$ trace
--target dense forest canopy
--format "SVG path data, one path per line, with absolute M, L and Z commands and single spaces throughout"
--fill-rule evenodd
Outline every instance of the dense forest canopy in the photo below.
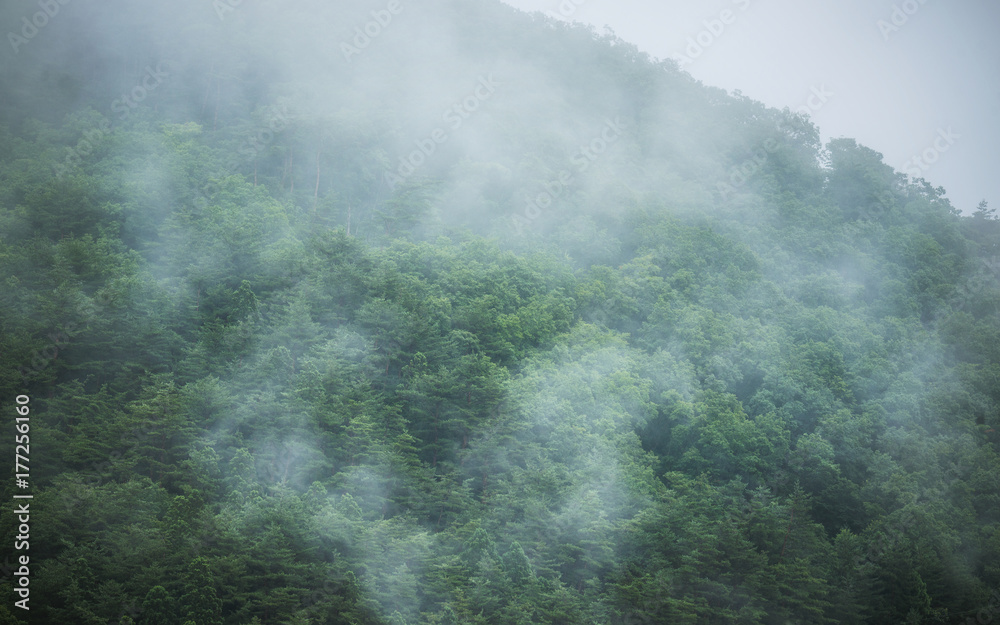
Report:
M 671 62 L 651 59 L 614 35 L 513 10 L 497 1 L 298 2 L 219 0 L 59 2 L 41 26 L 31 22 L 42 3 L 6 2 L 0 20 L 13 28 L 0 78 L 0 397 L 11 416 L 17 396 L 31 397 L 31 614 L 14 606 L 16 515 L 7 503 L 0 514 L 5 556 L 0 622 L 166 625 L 749 624 L 910 624 L 990 622 L 1000 607 L 1000 222 L 988 204 L 954 208 L 931 183 L 892 170 L 878 153 L 845 137 L 826 143 L 808 117 L 704 86 Z M 1 488 L 8 503 L 18 488 L 8 479 Z

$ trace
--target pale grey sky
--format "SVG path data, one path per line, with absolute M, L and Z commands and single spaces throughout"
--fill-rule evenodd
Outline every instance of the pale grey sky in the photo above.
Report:
M 785 0 L 709 0 L 697 2 L 642 0 L 504 0 L 513 7 L 592 24 L 600 31 L 606 26 L 653 57 L 682 59 L 684 69 L 703 83 L 741 92 L 770 106 L 796 108 L 813 105 L 811 114 L 825 140 L 846 135 L 883 154 L 886 163 L 903 172 L 919 173 L 933 185 L 945 187 L 951 203 L 968 215 L 983 198 L 1000 209 L 1000 2 L 996 0 L 824 0 L 808 2 Z M 826 94 L 810 100 L 814 91 Z

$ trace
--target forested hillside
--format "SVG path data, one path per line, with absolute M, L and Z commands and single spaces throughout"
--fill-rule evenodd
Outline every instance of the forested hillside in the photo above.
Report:
M 809 118 L 702 85 L 670 61 L 656 62 L 615 36 L 516 11 L 496 1 L 349 2 L 59 1 L 59 9 L 35 35 L 11 41 L 0 77 L 0 391 L 9 435 L 18 396 L 31 398 L 30 613 L 16 607 L 14 479 L 2 481 L 3 584 L 0 623 L 184 625 L 909 624 L 988 622 L 1000 611 L 1000 224 L 990 206 L 954 207 L 934 185 L 893 171 L 876 152 L 844 137 L 824 145 Z M 15 1 L 0 7 L 0 22 L 18 30 L 40 5 Z M 3 437 L 4 458 L 15 458 L 14 436 Z

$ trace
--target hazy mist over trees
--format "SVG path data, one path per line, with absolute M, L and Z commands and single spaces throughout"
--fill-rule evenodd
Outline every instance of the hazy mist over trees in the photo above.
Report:
M 30 489 L 3 481 L 0 625 L 30 623 L 173 625 L 912 624 L 990 622 L 1000 611 L 1000 222 L 986 199 L 967 217 L 929 183 L 893 170 L 878 153 L 845 137 L 824 144 L 809 117 L 704 86 L 671 61 L 655 61 L 612 34 L 520 12 L 494 0 L 301 1 L 12 0 L 0 8 L 7 34 L 0 76 L 0 392 L 11 426 L 21 398 L 30 398 Z M 15 494 L 32 493 L 30 548 L 19 548 Z M 30 611 L 17 606 L 20 579 L 30 579 Z M 20 555 L 30 555 L 30 576 L 15 576 Z M 4 457 L 15 458 L 15 438 L 7 436 Z

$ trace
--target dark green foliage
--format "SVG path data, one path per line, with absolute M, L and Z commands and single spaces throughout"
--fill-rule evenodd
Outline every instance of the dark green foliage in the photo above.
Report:
M 217 596 L 215 586 L 214 577 L 209 568 L 208 560 L 203 557 L 197 557 L 188 565 L 184 585 L 185 592 L 181 599 L 182 609 L 188 620 L 205 625 L 222 625 L 222 603 Z
M 163 586 L 153 586 L 146 595 L 142 602 L 140 623 L 144 625 L 168 625 L 176 621 L 174 602 Z
M 7 89 L 15 74 L 0 70 L 0 386 L 3 397 L 31 396 L 34 506 L 45 512 L 32 520 L 32 616 L 45 623 L 410 625 L 940 623 L 975 617 L 1000 585 L 1000 220 L 985 201 L 967 217 L 925 181 L 910 182 L 850 138 L 821 143 L 809 120 L 701 85 L 668 62 L 655 63 L 613 35 L 514 11 L 501 3 L 432 0 L 345 65 L 332 32 L 353 32 L 355 17 L 338 4 L 176 2 L 160 8 L 115 0 L 92 7 L 101 33 L 49 39 L 21 68 L 39 75 L 38 89 Z M 501 85 L 411 177 L 391 186 L 387 177 L 436 120 L 424 111 L 474 88 L 467 78 L 494 71 Z M 574 148 L 619 116 L 625 133 L 536 214 L 523 205 L 573 166 Z M 147 102 L 100 132 L 109 105 L 142 66 L 169 56 L 178 64 Z M 738 186 L 731 172 L 773 140 L 773 149 Z M 430 66 L 440 83 L 431 99 L 411 85 Z M 16 523 L 8 505 L 0 514 L 4 545 L 13 544 Z M 288 20 L 298 34 L 276 42 L 272 25 Z M 0 607 L 0 624 L 28 621 L 8 604 Z M 427 56 L 446 31 L 449 62 Z

